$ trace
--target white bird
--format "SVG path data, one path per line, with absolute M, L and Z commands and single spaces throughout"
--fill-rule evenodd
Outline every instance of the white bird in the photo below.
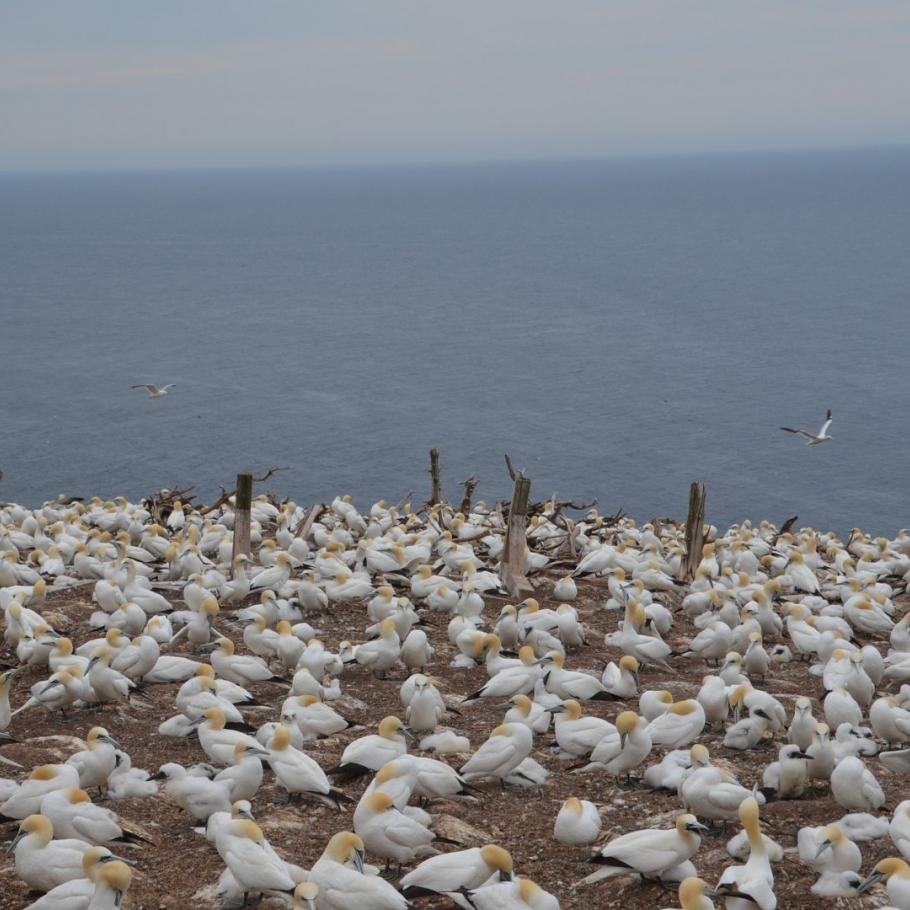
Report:
M 707 830 L 693 814 L 682 814 L 677 818 L 675 826 L 670 829 L 644 829 L 628 833 L 612 840 L 588 861 L 604 867 L 581 881 L 585 884 L 590 884 L 608 877 L 630 873 L 637 873 L 644 878 L 655 878 L 687 861 L 697 852 L 701 843 L 700 832 Z
M 555 715 L 555 737 L 559 752 L 562 757 L 581 757 L 589 755 L 606 736 L 619 742 L 619 735 L 614 724 L 594 715 L 584 715 L 580 703 L 572 699 L 567 699 L 561 704 L 548 710 Z
M 116 857 L 106 847 L 95 846 L 90 848 L 83 854 L 82 871 L 85 877 L 72 879 L 53 888 L 33 903 L 28 905 L 24 910 L 87 910 L 96 891 L 96 877 L 102 868 L 102 864 L 115 861 Z
M 874 884 L 880 881 L 884 882 L 889 901 L 896 910 L 910 910 L 910 865 L 902 859 L 895 857 L 889 857 L 877 863 L 870 874 L 863 881 L 857 890 L 861 894 Z
M 753 910 L 756 906 L 761 910 L 775 910 L 778 901 L 774 891 L 774 877 L 759 825 L 759 808 L 756 800 L 749 796 L 739 807 L 739 816 L 749 840 L 749 858 L 744 865 L 728 866 L 721 875 L 716 891 L 725 896 L 726 907 L 730 910 Z
M 823 443 L 834 438 L 827 433 L 833 418 L 830 408 L 826 413 L 826 418 L 817 435 L 806 431 L 782 426 L 780 429 L 787 432 L 795 434 L 807 440 L 807 445 L 815 445 Z
M 125 834 L 116 815 L 105 807 L 94 805 L 85 791 L 81 789 L 56 790 L 43 798 L 41 805 L 41 814 L 51 820 L 55 837 L 81 840 L 92 845 L 100 845 L 115 841 L 132 842 L 139 839 Z
M 0 815 L 13 819 L 23 819 L 28 816 L 39 813 L 42 800 L 47 794 L 60 789 L 79 788 L 79 770 L 71 764 L 46 764 L 36 768 L 0 806 Z
M 33 814 L 22 820 L 17 834 L 7 850 L 14 853 L 16 874 L 32 889 L 46 892 L 72 879 L 81 877 L 83 870 L 83 857 L 90 845 L 82 840 L 68 839 L 53 840 L 53 824 L 45 815 Z
M 470 906 L 476 910 L 538 910 L 559 910 L 559 901 L 555 896 L 545 891 L 531 879 L 521 878 L 512 881 L 489 885 L 471 892 L 466 896 Z
M 868 770 L 862 760 L 855 756 L 846 756 L 838 762 L 831 774 L 831 792 L 838 804 L 849 811 L 857 811 L 868 812 L 877 810 L 885 804 L 885 794 L 872 772 Z
M 444 854 L 428 858 L 402 878 L 400 884 L 402 893 L 408 900 L 426 896 L 449 894 L 480 888 L 486 883 L 511 880 L 513 869 L 513 861 L 509 852 L 497 845 L 490 844 L 480 848 L 472 848 Z
M 184 767 L 176 763 L 167 763 L 162 765 L 158 772 L 150 777 L 151 781 L 164 780 L 164 791 L 171 800 L 189 813 L 193 821 L 205 823 L 211 815 L 217 812 L 230 812 L 231 806 L 230 789 L 227 784 L 213 781 L 206 776 L 190 775 Z
M 332 837 L 321 856 L 310 870 L 309 879 L 319 887 L 318 904 L 319 910 L 349 910 L 354 907 L 364 910 L 407 910 L 408 902 L 394 887 L 377 875 L 364 875 L 364 844 L 361 838 L 353 832 L 342 831 Z
M 625 773 L 628 780 L 632 771 L 643 763 L 651 752 L 652 742 L 643 719 L 633 711 L 624 711 L 617 716 L 615 726 L 615 736 L 605 735 L 591 752 L 588 765 L 579 770 L 585 771 L 602 768 L 615 777 Z
M 589 845 L 595 841 L 600 832 L 602 824 L 600 814 L 595 804 L 587 800 L 581 800 L 576 797 L 569 797 L 562 805 L 556 817 L 553 834 L 554 839 L 561 843 L 577 846 L 584 846 Z
M 646 728 L 654 746 L 670 749 L 682 748 L 691 744 L 700 734 L 704 728 L 706 720 L 704 710 L 697 700 L 691 699 L 673 702 L 666 712 L 650 722 Z
M 149 398 L 158 398 L 166 396 L 171 388 L 175 387 L 176 383 L 171 383 L 161 387 L 151 384 L 143 384 L 131 385 L 131 389 L 143 388 L 147 390 Z
M 216 849 L 245 895 L 250 892 L 275 892 L 292 893 L 297 885 L 291 877 L 286 866 L 265 838 L 259 826 L 249 818 L 235 818 L 218 828 L 215 840 Z
M 778 761 L 769 764 L 764 770 L 762 778 L 763 787 L 774 790 L 777 798 L 782 799 L 798 799 L 803 795 L 808 780 L 807 762 L 809 755 L 801 750 L 797 744 L 787 744 L 780 748 Z
M 345 749 L 338 764 L 326 772 L 330 776 L 338 775 L 348 779 L 353 779 L 369 773 L 375 773 L 387 763 L 404 755 L 407 749 L 403 723 L 397 716 L 387 716 L 378 724 L 378 733 L 366 735 L 351 742 Z
M 399 810 L 389 794 L 381 791 L 375 791 L 367 796 L 358 807 L 354 823 L 355 833 L 359 835 L 370 853 L 386 860 L 387 864 L 394 860 L 400 868 L 402 864 L 409 863 L 420 855 L 437 852 L 430 846 L 436 835 L 418 819 Z
M 305 753 L 292 747 L 290 743 L 290 735 L 288 729 L 280 725 L 274 733 L 267 760 L 275 776 L 277 782 L 285 791 L 289 798 L 296 793 L 309 794 L 334 807 L 338 807 L 341 801 L 351 801 L 344 794 L 332 787 L 325 773 L 317 762 Z
M 459 771 L 466 780 L 490 777 L 498 778 L 501 782 L 530 755 L 533 745 L 533 734 L 526 725 L 518 723 L 507 723 L 495 727 L 489 737 Z

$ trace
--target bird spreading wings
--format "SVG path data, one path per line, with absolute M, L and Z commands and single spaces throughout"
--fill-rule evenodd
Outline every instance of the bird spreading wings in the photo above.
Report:
M 807 445 L 815 445 L 830 441 L 833 437 L 828 434 L 828 430 L 832 421 L 832 411 L 828 408 L 826 418 L 817 435 L 811 433 L 803 430 L 786 427 L 780 427 L 781 430 L 797 435 L 807 440 Z
M 147 390 L 149 398 L 155 398 L 162 397 L 168 394 L 168 390 L 176 385 L 174 382 L 163 386 L 159 388 L 155 385 L 151 384 L 140 384 L 131 386 L 132 389 L 143 388 Z

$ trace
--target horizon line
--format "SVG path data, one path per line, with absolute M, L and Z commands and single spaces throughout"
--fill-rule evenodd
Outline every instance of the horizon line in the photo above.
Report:
M 0 168 L 0 177 L 49 176 L 86 176 L 265 171 L 342 170 L 351 171 L 464 166 L 559 164 L 585 164 L 676 159 L 729 158 L 763 156 L 780 156 L 819 153 L 842 153 L 880 151 L 910 151 L 910 141 L 850 144 L 708 149 L 696 151 L 632 152 L 579 155 L 501 156 L 441 159 L 413 159 L 362 161 L 329 161 L 247 164 L 229 164 L 123 165 L 41 168 Z

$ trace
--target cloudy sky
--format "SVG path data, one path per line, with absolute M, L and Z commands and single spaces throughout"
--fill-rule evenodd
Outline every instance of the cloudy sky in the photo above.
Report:
M 554 157 L 902 143 L 910 142 L 907 88 L 910 81 L 910 3 L 903 0 L 630 0 L 251 0 L 11 0 L 0 5 L 0 170 L 257 165 Z

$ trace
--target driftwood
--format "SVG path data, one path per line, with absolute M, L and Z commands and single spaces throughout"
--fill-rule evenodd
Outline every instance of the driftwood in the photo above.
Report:
M 685 534 L 686 548 L 686 557 L 682 564 L 681 577 L 682 582 L 690 582 L 694 579 L 697 568 L 701 561 L 704 542 L 704 522 L 706 495 L 706 491 L 704 483 L 696 481 L 691 484 Z
M 534 590 L 526 576 L 527 544 L 526 534 L 528 502 L 531 483 L 530 479 L 519 473 L 515 480 L 513 496 L 509 513 L 503 555 L 501 560 L 500 575 L 504 585 L 513 597 L 520 598 Z
M 316 503 L 309 508 L 294 532 L 294 536 L 305 540 L 316 520 L 326 508 L 324 504 L 320 503 Z
M 200 515 L 204 515 L 216 510 L 229 503 L 231 499 L 235 498 L 237 494 L 237 488 L 229 491 L 221 486 L 221 493 L 215 502 L 198 510 Z M 267 470 L 265 474 L 260 477 L 250 474 L 251 480 L 256 483 L 263 482 L 275 474 L 279 472 L 288 470 L 288 467 L 272 467 Z M 274 494 L 269 493 L 270 498 L 275 499 Z M 237 477 L 244 476 L 248 475 L 238 475 Z
M 439 449 L 435 447 L 430 450 L 430 467 L 429 472 L 431 475 L 431 493 L 429 503 L 430 506 L 434 506 L 440 503 L 441 499 L 441 490 Z
M 232 559 L 241 554 L 249 556 L 250 551 L 251 525 L 251 510 L 253 478 L 252 473 L 237 474 L 234 516 Z
M 472 504 L 472 499 L 478 483 L 478 479 L 476 475 L 472 473 L 460 485 L 464 487 L 464 492 L 460 507 L 460 511 L 466 516 L 470 513 Z
M 194 486 L 174 490 L 164 489 L 143 498 L 142 503 L 149 512 L 156 524 L 164 524 L 174 508 L 175 502 L 191 503 L 195 497 L 189 495 Z

